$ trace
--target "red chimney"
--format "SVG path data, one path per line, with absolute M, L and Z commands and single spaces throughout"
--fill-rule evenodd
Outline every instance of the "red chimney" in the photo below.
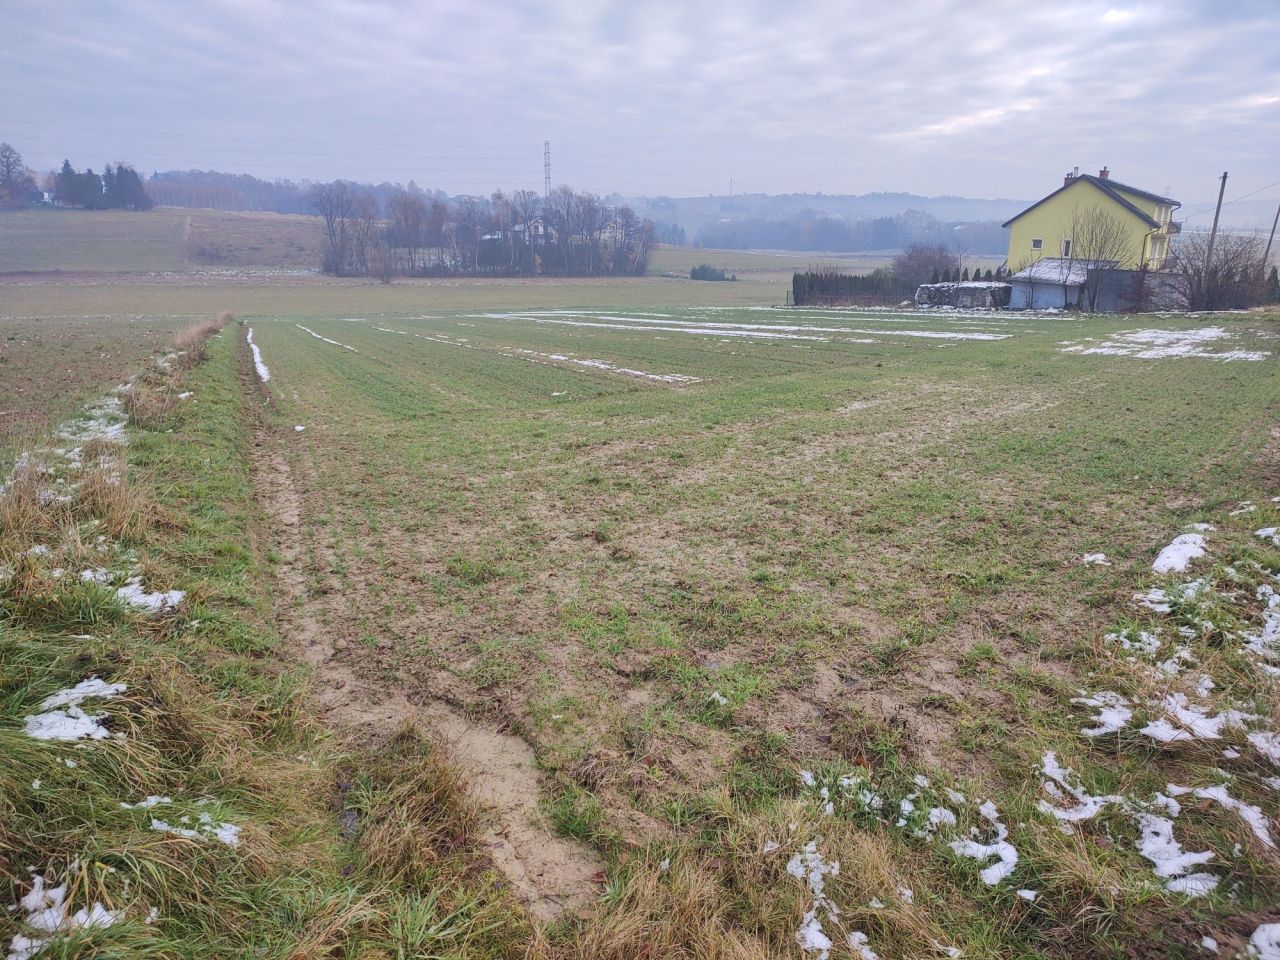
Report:
M 1110 176 L 1109 168 L 1104 166 L 1099 172 L 1099 179 L 1108 180 Z

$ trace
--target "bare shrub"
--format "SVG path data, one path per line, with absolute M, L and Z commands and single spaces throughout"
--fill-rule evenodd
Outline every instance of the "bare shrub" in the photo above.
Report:
M 145 493 L 145 483 L 126 483 L 126 461 L 123 448 L 117 447 L 111 452 L 100 455 L 94 463 L 86 467 L 77 486 L 77 503 L 80 508 L 101 522 L 103 531 L 107 536 L 120 539 L 139 539 L 157 516 L 156 504 Z
M 179 353 L 179 363 L 186 368 L 193 367 L 207 358 L 207 341 L 235 318 L 229 311 L 222 311 L 216 320 L 195 322 L 175 334 L 174 343 Z
M 164 386 L 152 387 L 137 383 L 122 392 L 121 403 L 132 424 L 143 429 L 158 429 L 172 412 L 177 402 L 176 396 L 166 382 Z

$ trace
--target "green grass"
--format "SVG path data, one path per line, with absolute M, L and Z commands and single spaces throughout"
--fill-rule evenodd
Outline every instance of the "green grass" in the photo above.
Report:
M 1119 627 L 1192 628 L 1192 653 L 1217 680 L 1216 709 L 1234 703 L 1276 725 L 1274 689 L 1231 639 L 1258 619 L 1257 588 L 1280 561 L 1251 531 L 1277 519 L 1272 458 L 1276 364 L 1064 355 L 1058 344 L 1140 326 L 1191 327 L 1198 319 L 795 312 L 617 304 L 579 316 L 530 314 L 544 298 L 638 296 L 638 289 L 606 285 L 559 290 L 468 287 L 400 308 L 435 288 L 304 288 L 247 317 L 272 371 L 269 406 L 235 380 L 228 334 L 193 376 L 200 406 L 180 407 L 174 434 L 137 432 L 131 462 L 156 476 L 166 510 L 195 520 L 137 545 L 159 572 L 192 589 L 204 629 L 144 630 L 129 617 L 110 630 L 123 652 L 82 662 L 54 654 L 80 603 L 13 614 L 31 642 L 0 711 L 13 718 L 40 694 L 103 664 L 155 691 L 164 679 L 133 664 L 156 649 L 207 696 L 182 717 L 223 709 L 244 729 L 249 769 L 286 771 L 289 792 L 227 771 L 213 731 L 148 746 L 162 777 L 94 769 L 93 805 L 65 798 L 67 835 L 53 838 L 67 863 L 123 787 L 208 793 L 250 825 L 275 856 L 253 877 L 227 859 L 202 902 L 225 909 L 136 936 L 183 938 L 189 956 L 242 945 L 234 931 L 261 922 L 274 955 L 296 949 L 331 916 L 342 917 L 332 954 L 588 957 L 795 955 L 794 933 L 811 899 L 786 864 L 810 840 L 843 868 L 826 883 L 846 930 L 864 930 L 880 956 L 927 956 L 950 944 L 975 957 L 1194 955 L 1200 934 L 1244 930 L 1280 893 L 1280 870 L 1233 813 L 1186 804 L 1176 835 L 1187 850 L 1215 850 L 1219 890 L 1194 903 L 1166 892 L 1135 850 L 1135 820 L 1113 809 L 1064 834 L 1041 809 L 1040 758 L 1053 749 L 1091 792 L 1149 797 L 1169 783 L 1215 784 L 1229 743 L 1232 794 L 1275 814 L 1266 767 L 1235 730 L 1222 742 L 1163 752 L 1137 733 L 1168 684 L 1101 638 Z M 307 607 L 329 636 L 355 641 L 347 665 L 427 698 L 440 689 L 477 722 L 521 734 L 531 745 L 542 777 L 541 810 L 557 832 L 594 848 L 607 864 L 599 905 L 534 937 L 473 845 L 461 776 L 422 740 L 399 736 L 372 755 L 331 750 L 306 715 L 271 628 L 270 589 L 246 472 L 253 415 L 289 460 L 303 509 L 298 537 L 331 545 L 332 558 L 310 558 Z M 1205 572 L 1233 593 L 1180 603 L 1168 618 L 1133 607 L 1157 549 L 1194 520 L 1216 524 Z M 1020 855 L 1013 877 L 994 889 L 945 840 L 989 828 L 978 808 L 993 799 Z M 1134 701 L 1135 721 L 1117 738 L 1082 737 L 1089 712 L 1070 702 L 1080 688 L 1117 690 Z M 1223 318 L 1246 348 L 1271 349 L 1274 318 Z M 553 358 L 596 358 L 627 369 L 700 378 L 678 387 Z M 358 840 L 343 839 L 323 783 L 361 817 Z M 141 736 L 138 711 L 175 710 L 173 697 L 109 708 Z M 974 332 L 1008 333 L 1000 342 L 912 338 L 892 331 Z M 931 805 L 954 809 L 958 832 L 923 835 Z M 789 332 L 816 339 L 769 339 L 767 326 L 849 327 Z M 1077 557 L 1102 548 L 1116 565 L 1083 568 Z M 701 336 L 673 322 L 744 325 Z M 298 322 L 359 352 L 343 350 L 298 330 Z M 271 888 L 260 918 L 246 892 Z M 1260 505 L 1253 514 L 1230 514 L 1243 498 Z

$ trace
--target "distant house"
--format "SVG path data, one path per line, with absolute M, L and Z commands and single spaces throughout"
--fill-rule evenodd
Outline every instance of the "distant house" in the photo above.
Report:
M 1179 201 L 1114 181 L 1105 167 L 1095 176 L 1073 172 L 1066 175 L 1062 186 L 1002 225 L 1010 231 L 1007 259 L 1012 289 L 1010 305 L 1016 309 L 1082 309 L 1109 311 L 1140 308 L 1150 297 L 1148 274 L 1160 272 L 1168 263 L 1170 238 L 1180 232 L 1180 224 L 1171 219 Z
M 1180 224 L 1172 220 L 1173 211 L 1182 205 L 1179 201 L 1111 180 L 1109 169 L 1104 167 L 1097 176 L 1068 172 L 1061 187 L 1002 224 L 1010 230 L 1007 260 L 1009 269 L 1017 274 L 1043 258 L 1113 260 L 1120 270 L 1160 270 L 1165 266 L 1169 253 L 1169 238 L 1180 232 Z M 1092 245 L 1109 249 L 1084 249 L 1090 244 L 1089 227 L 1095 235 L 1098 219 L 1114 222 L 1118 229 L 1105 245 L 1094 240 Z

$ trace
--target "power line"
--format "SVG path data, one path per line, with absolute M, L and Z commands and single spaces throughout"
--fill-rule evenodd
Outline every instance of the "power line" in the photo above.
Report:
M 1280 179 L 1261 188 L 1228 201 L 1221 202 L 1221 206 L 1228 206 L 1254 196 L 1273 187 L 1280 185 Z M 1204 210 L 1189 215 L 1184 219 L 1190 219 L 1197 216 L 1200 216 L 1209 212 L 1209 207 Z

